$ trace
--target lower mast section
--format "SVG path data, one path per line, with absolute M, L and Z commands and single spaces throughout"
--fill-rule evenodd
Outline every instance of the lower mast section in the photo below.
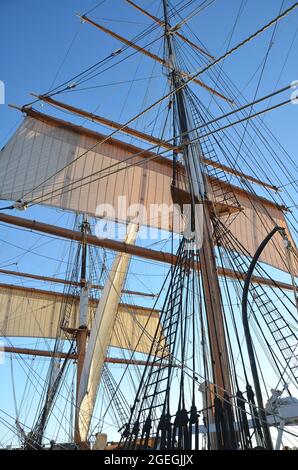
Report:
M 83 367 L 85 358 L 88 334 L 87 320 L 88 310 L 89 291 L 86 277 L 87 255 L 87 248 L 86 237 L 87 233 L 90 233 L 90 225 L 85 218 L 81 226 L 82 238 L 81 248 L 82 246 L 82 249 L 81 282 L 80 280 L 81 287 L 79 313 L 79 327 L 76 332 L 77 354 L 78 354 L 77 365 L 76 397 L 75 423 L 74 440 L 79 449 L 84 450 L 90 449 L 87 442 L 83 442 L 80 435 L 79 425 L 78 400 L 79 387 L 82 376 Z

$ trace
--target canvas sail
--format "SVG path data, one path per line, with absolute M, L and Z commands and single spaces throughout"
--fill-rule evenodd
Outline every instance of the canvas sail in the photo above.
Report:
M 114 139 L 99 145 L 105 136 L 74 126 L 63 125 L 61 121 L 52 119 L 46 120 L 39 114 L 37 119 L 30 116 L 26 117 L 20 127 L 0 155 L 0 173 L 1 177 L 0 198 L 14 201 L 25 198 L 27 200 L 38 198 L 36 202 L 101 217 L 106 213 L 108 218 L 127 223 L 127 207 L 132 208 L 131 215 L 135 215 L 135 206 L 142 204 L 147 209 L 152 205 L 161 202 L 172 205 L 170 185 L 172 169 L 170 160 L 166 166 L 162 160 L 147 152 L 141 156 L 126 160 L 142 150 Z M 148 212 L 139 221 L 140 225 L 146 225 L 167 230 L 171 227 L 170 215 Z M 89 175 L 94 175 L 84 181 L 85 185 L 75 189 L 72 185 L 67 192 L 61 192 L 61 188 L 72 183 L 77 182 Z M 93 147 L 85 156 L 72 163 L 76 158 Z M 59 190 L 51 196 L 48 196 L 49 192 Z M 44 185 L 39 185 L 50 177 Z M 50 178 L 55 173 L 56 177 Z
M 59 330 L 61 313 L 66 301 L 71 307 L 69 328 L 77 328 L 79 324 L 79 297 L 64 296 L 60 293 L 43 290 L 0 284 L 0 336 L 11 337 L 28 337 L 56 339 Z M 152 343 L 152 339 L 159 324 L 159 312 L 145 307 L 128 305 L 120 303 L 118 307 L 114 328 L 108 345 L 119 348 L 129 349 L 148 354 Z M 94 311 L 98 302 L 92 301 L 88 316 L 88 326 L 90 329 Z M 145 328 L 146 333 L 140 338 Z
M 93 131 L 26 109 L 27 116 L 6 146 L 0 153 L 0 198 L 15 201 L 23 199 L 64 209 L 88 213 L 93 216 L 105 217 L 125 223 L 138 212 L 138 222 L 144 225 L 160 229 L 181 232 L 181 220 L 175 217 L 177 224 L 173 227 L 172 211 L 173 203 L 171 191 L 172 175 L 172 165 L 170 160 L 117 140 L 113 139 L 100 143 L 106 137 Z M 271 201 L 254 195 L 233 185 L 220 182 L 223 191 L 231 191 L 235 194 L 241 209 L 238 214 L 228 226 L 231 232 L 252 256 L 259 244 L 275 225 L 284 226 L 294 247 L 296 247 L 286 223 L 283 209 Z M 260 260 L 274 267 L 286 271 L 283 242 L 281 237 L 275 237 L 267 246 L 261 256 Z M 221 199 L 218 189 L 218 181 L 210 180 L 211 191 L 216 186 L 216 199 Z M 185 190 L 183 174 L 179 177 L 179 184 Z M 140 203 L 145 209 L 142 213 L 138 211 Z M 295 262 L 294 273 L 298 274 L 298 266 Z M 132 211 L 126 211 L 129 206 Z M 84 153 L 83 158 L 78 157 Z
M 241 244 L 243 248 L 238 247 L 238 250 L 244 254 L 248 253 L 253 256 L 261 243 L 276 225 L 285 229 L 288 238 L 292 245 L 293 249 L 297 252 L 296 246 L 289 229 L 282 208 L 270 201 L 255 195 L 235 186 L 222 183 L 222 194 L 228 187 L 232 189 L 241 209 L 235 218 L 228 219 L 226 225 L 228 229 L 232 234 Z M 288 272 L 289 268 L 283 239 L 280 234 L 276 234 L 267 245 L 260 256 L 260 260 L 274 267 L 282 270 Z M 292 257 L 294 274 L 298 276 L 298 257 Z M 218 195 L 218 186 L 217 188 L 217 197 Z M 222 221 L 225 222 L 224 216 Z

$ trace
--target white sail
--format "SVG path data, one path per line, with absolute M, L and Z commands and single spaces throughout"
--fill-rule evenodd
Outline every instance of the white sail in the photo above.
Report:
M 75 329 L 79 327 L 79 297 L 66 296 L 61 293 L 4 284 L 0 284 L 0 337 L 26 337 L 55 339 L 59 334 L 61 310 L 66 303 L 71 307 L 68 327 Z M 159 325 L 159 311 L 140 306 L 120 303 L 117 309 L 117 313 L 112 334 L 109 340 L 109 346 L 132 350 L 145 354 L 149 353 L 154 335 Z M 87 325 L 90 329 L 94 311 L 98 302 L 92 299 L 89 306 Z
M 89 130 L 31 110 L 27 110 L 28 115 L 6 146 L 0 153 L 0 198 L 15 201 L 24 198 L 29 201 L 36 198 L 36 202 L 101 217 L 127 223 L 129 214 L 123 208 L 124 199 L 127 207 L 136 208 L 140 203 L 145 209 L 138 220 L 139 224 L 167 230 L 181 231 L 182 223 L 177 216 L 174 228 L 171 208 L 173 204 L 171 191 L 172 175 L 172 161 L 115 139 L 110 139 L 101 144 L 105 136 Z M 234 193 L 241 209 L 233 220 L 228 222 L 228 228 L 249 253 L 253 255 L 260 243 L 276 224 L 285 227 L 293 246 L 295 246 L 286 223 L 283 208 L 270 201 L 230 184 L 219 181 L 210 180 L 209 185 L 214 194 L 214 202 L 222 200 L 222 194 L 229 191 Z M 266 247 L 259 260 L 284 271 L 288 271 L 285 261 L 283 242 L 277 235 Z M 184 168 L 179 164 L 179 186 L 185 190 Z M 294 267 L 294 273 L 298 273 L 297 262 Z M 142 154 L 126 160 L 141 152 Z M 95 174 L 102 179 L 97 180 Z M 61 191 L 63 187 L 68 190 Z
M 83 367 L 78 393 L 78 407 L 77 411 L 80 436 L 82 441 L 86 441 L 96 399 L 102 368 L 107 352 L 114 325 L 116 320 L 120 295 L 126 278 L 127 272 L 129 266 L 130 256 L 126 254 L 118 254 L 115 258 L 100 300 L 92 326 Z M 126 240 L 127 243 L 134 243 L 137 235 L 138 227 L 136 224 L 131 224 L 128 229 Z
M 172 166 L 170 161 L 148 152 L 130 159 L 143 150 L 112 138 L 101 144 L 105 136 L 74 125 L 52 118 L 46 119 L 39 114 L 35 117 L 26 117 L 12 138 L 0 153 L 0 198 L 16 201 L 20 199 L 30 200 L 38 198 L 35 202 L 101 217 L 105 214 L 107 218 L 126 223 L 128 212 L 126 208 L 132 208 L 132 217 L 141 203 L 149 211 L 142 214 L 142 220 L 137 220 L 140 224 L 168 230 L 172 227 L 172 214 L 162 213 L 155 212 L 154 205 L 150 214 L 150 206 L 164 202 L 167 206 L 172 205 L 171 192 Z M 83 154 L 83 158 L 77 158 Z
M 281 207 L 266 199 L 250 193 L 238 187 L 226 184 L 222 184 L 222 194 L 231 186 L 236 197 L 241 209 L 235 218 L 227 222 L 227 226 L 231 233 L 241 244 L 243 248 L 238 247 L 238 251 L 244 254 L 248 253 L 253 256 L 260 244 L 276 225 L 284 228 L 287 235 L 297 254 L 297 249 L 286 221 L 284 213 Z M 259 260 L 288 273 L 289 268 L 283 238 L 278 234 L 267 244 Z M 293 272 L 298 276 L 298 265 L 297 258 L 293 260 Z M 221 244 L 225 245 L 225 241 Z

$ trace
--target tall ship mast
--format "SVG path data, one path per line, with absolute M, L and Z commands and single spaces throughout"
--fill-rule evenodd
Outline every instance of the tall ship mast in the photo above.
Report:
M 1 344 L 14 410 L 1 403 L 2 447 L 30 450 L 50 449 L 153 450 L 218 450 L 277 449 L 298 444 L 298 300 L 297 285 L 298 267 L 296 202 L 297 184 L 297 162 L 268 127 L 264 115 L 277 112 L 286 120 L 288 109 L 298 102 L 294 82 L 259 94 L 260 84 L 279 28 L 287 18 L 297 17 L 298 2 L 271 14 L 269 19 L 232 46 L 231 37 L 225 52 L 214 55 L 200 42 L 200 35 L 189 26 L 206 9 L 207 13 L 214 2 L 161 0 L 155 3 L 157 16 L 141 4 L 128 0 L 122 2 L 127 14 L 147 20 L 146 27 L 134 37 L 116 32 L 94 14 L 102 9 L 104 1 L 79 17 L 80 27 L 99 38 L 109 37 L 119 46 L 45 93 L 34 92 L 30 104 L 10 106 L 15 113 L 22 112 L 22 121 L 0 151 L 0 222 L 6 229 L 5 243 L 9 243 L 9 232 L 25 233 L 47 238 L 57 248 L 43 251 L 44 262 L 42 272 L 25 271 L 4 262 L 0 272 L 6 281 L 0 284 L 0 322 Z M 138 103 L 140 88 L 134 100 L 129 90 L 123 105 L 135 112 L 121 122 L 76 104 L 76 91 L 95 91 L 83 85 L 108 74 L 110 83 L 98 85 L 109 90 L 109 99 L 117 104 L 112 86 L 138 83 L 137 72 L 131 81 L 115 80 L 115 70 L 142 58 L 152 65 L 150 84 L 158 67 L 161 95 L 148 86 L 142 103 Z M 225 61 L 265 38 L 271 35 L 264 59 L 254 75 L 258 79 L 253 98 L 248 101 L 224 71 Z M 51 261 L 59 256 L 62 250 L 63 275 L 49 269 Z M 235 25 L 244 12 L 243 1 L 239 3 Z M 51 223 L 52 214 L 60 215 L 64 223 Z M 77 32 L 64 58 L 74 46 Z M 35 220 L 34 209 L 43 215 Z

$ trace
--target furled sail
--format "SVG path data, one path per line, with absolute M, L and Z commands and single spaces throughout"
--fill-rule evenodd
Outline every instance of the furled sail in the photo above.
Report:
M 27 116 L 6 146 L 0 153 L 0 198 L 13 201 L 26 200 L 70 210 L 85 212 L 93 216 L 104 217 L 126 223 L 138 213 L 138 220 L 140 224 L 161 229 L 180 232 L 182 227 L 180 218 L 175 216 L 173 225 L 173 202 L 171 190 L 172 178 L 172 164 L 170 160 L 112 138 L 106 141 L 106 136 L 37 112 L 26 108 Z M 286 223 L 283 208 L 268 200 L 254 195 L 231 184 L 210 180 L 211 189 L 215 187 L 215 201 L 222 201 L 221 192 L 231 191 L 235 194 L 241 209 L 229 224 L 229 229 L 249 253 L 253 256 L 259 244 L 276 224 L 285 228 L 292 243 L 295 247 Z M 262 254 L 260 260 L 279 269 L 286 271 L 283 243 L 281 237 L 275 237 L 268 245 Z M 183 173 L 179 178 L 180 187 L 185 190 Z M 298 273 L 297 263 L 294 267 L 294 273 Z M 140 203 L 145 209 L 140 212 Z
M 120 294 L 123 288 L 127 273 L 131 256 L 126 254 L 118 254 L 115 258 L 98 305 L 92 325 L 78 391 L 78 401 L 77 405 L 78 421 L 80 437 L 84 443 L 87 439 L 87 436 L 93 412 L 102 369 L 117 316 Z M 134 243 L 137 235 L 138 227 L 136 224 L 129 224 L 126 240 L 127 243 Z
M 71 307 L 70 321 L 68 327 L 76 329 L 79 325 L 79 298 L 64 295 L 60 293 L 11 285 L 0 284 L 0 336 L 17 337 L 56 338 L 59 326 L 60 317 L 63 306 L 67 302 Z M 150 350 L 152 339 L 159 324 L 159 312 L 145 307 L 123 304 L 119 304 L 113 331 L 109 341 L 110 346 L 134 350 L 148 354 Z M 90 327 L 97 301 L 91 301 L 88 317 L 88 327 Z M 146 333 L 140 338 L 144 328 Z M 125 324 L 125 335 L 123 333 Z

